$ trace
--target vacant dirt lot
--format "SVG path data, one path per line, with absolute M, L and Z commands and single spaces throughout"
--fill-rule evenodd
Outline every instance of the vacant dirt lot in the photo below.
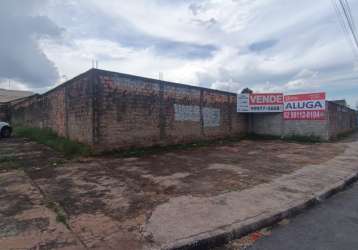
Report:
M 231 191 L 243 190 L 292 172 L 306 165 L 322 163 L 342 153 L 346 147 L 341 143 L 305 144 L 276 141 L 254 141 L 244 140 L 236 143 L 186 150 L 182 150 L 136 158 L 97 157 L 66 160 L 59 154 L 44 146 L 19 138 L 0 140 L 0 249 L 140 249 L 153 246 L 152 236 L 144 233 L 143 229 L 154 208 L 174 197 L 189 195 L 196 197 L 207 197 Z

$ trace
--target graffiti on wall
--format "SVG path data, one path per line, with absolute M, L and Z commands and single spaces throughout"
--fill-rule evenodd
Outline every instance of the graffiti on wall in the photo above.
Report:
M 200 107 L 198 106 L 186 105 L 174 104 L 175 116 L 175 120 L 178 121 L 190 121 L 199 122 L 200 120 Z
M 176 121 L 187 121 L 200 122 L 200 107 L 195 105 L 188 105 L 174 104 L 175 118 Z M 216 108 L 213 108 L 205 107 L 202 109 L 203 115 L 203 121 L 204 127 L 219 127 L 220 125 L 220 109 Z
M 212 108 L 204 107 L 203 110 L 203 115 L 204 127 L 219 127 L 220 125 L 220 109 L 216 108 Z

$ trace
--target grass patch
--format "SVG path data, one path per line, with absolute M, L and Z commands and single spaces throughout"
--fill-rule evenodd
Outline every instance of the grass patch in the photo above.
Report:
M 69 227 L 66 213 L 65 212 L 62 208 L 58 203 L 52 201 L 48 201 L 46 204 L 46 208 L 47 207 L 55 212 L 56 216 L 56 221 L 60 223 L 62 223 L 67 227 Z
M 31 128 L 25 127 L 14 127 L 14 133 L 16 136 L 28 138 L 37 142 L 48 146 L 64 154 L 68 158 L 72 158 L 78 156 L 88 156 L 92 154 L 90 147 L 80 143 L 75 142 L 63 137 L 58 136 L 55 132 L 50 129 Z
M 99 154 L 101 155 L 113 155 L 117 157 L 123 158 L 130 157 L 139 157 L 143 156 L 163 153 L 180 150 L 187 150 L 215 145 L 227 145 L 232 144 L 238 142 L 244 138 L 244 136 L 236 136 L 238 137 L 227 138 L 221 139 L 197 141 L 192 143 L 181 144 L 167 145 L 159 145 L 148 147 L 137 148 L 135 147 L 127 149 L 120 150 L 116 150 L 106 151 Z
M 280 136 L 271 135 L 263 134 L 249 133 L 251 134 L 248 134 L 246 138 L 250 140 L 282 140 L 282 137 Z
M 260 134 L 250 133 L 252 134 L 247 135 L 247 139 L 254 140 L 280 140 L 290 142 L 310 143 L 316 143 L 323 142 L 323 140 L 318 136 L 313 135 L 307 136 L 297 135 L 279 136 L 270 135 Z
M 311 143 L 319 143 L 324 141 L 318 136 L 311 135 L 311 136 L 294 135 L 291 135 L 283 137 L 283 140 L 291 142 Z
M 346 132 L 341 133 L 336 136 L 335 141 L 337 141 L 341 140 L 346 139 L 355 133 L 357 133 L 358 131 L 358 129 L 354 129 L 354 130 Z
M 22 166 L 21 162 L 15 157 L 11 156 L 0 156 L 0 169 L 7 170 L 12 170 L 21 168 Z

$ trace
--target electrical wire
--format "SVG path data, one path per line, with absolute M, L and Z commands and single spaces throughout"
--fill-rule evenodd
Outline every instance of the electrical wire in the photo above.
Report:
M 352 15 L 351 14 L 349 5 L 348 1 L 343 0 L 339 0 L 339 2 L 343 11 L 344 16 L 347 22 L 349 30 L 354 42 L 355 47 L 358 49 L 358 39 L 356 34 L 356 30 L 353 28 L 355 27 Z
M 353 39 L 352 35 L 351 34 L 351 30 L 348 25 L 346 17 L 342 8 L 340 7 L 342 6 L 340 0 L 332 0 L 332 3 L 342 29 L 344 34 L 344 36 L 350 46 L 353 53 L 357 58 L 358 61 L 358 49 L 357 45 Z M 354 27 L 356 26 L 351 26 Z

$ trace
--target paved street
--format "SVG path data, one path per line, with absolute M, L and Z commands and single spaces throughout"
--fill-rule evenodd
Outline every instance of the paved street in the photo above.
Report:
M 264 237 L 257 241 L 249 250 L 293 250 L 297 249 L 314 250 L 346 250 L 358 249 L 358 239 L 357 235 L 358 229 L 358 184 L 356 183 L 353 187 L 332 197 L 321 204 L 292 219 L 288 225 L 276 227 L 270 236 Z

